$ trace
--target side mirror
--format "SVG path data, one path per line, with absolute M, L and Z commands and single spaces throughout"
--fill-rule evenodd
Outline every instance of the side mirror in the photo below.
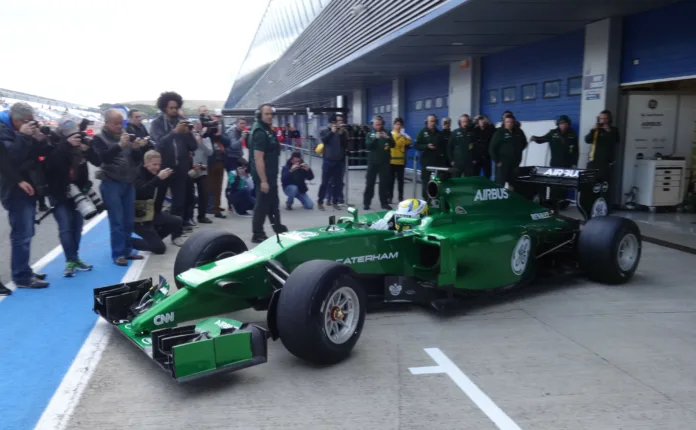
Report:
M 396 222 L 398 231 L 401 231 L 407 228 L 410 228 L 415 227 L 421 224 L 421 219 L 417 218 L 413 218 L 401 217 L 396 220 Z
M 347 209 L 348 213 L 352 215 L 353 217 L 353 222 L 357 224 L 358 220 L 358 209 L 354 207 L 348 207 Z

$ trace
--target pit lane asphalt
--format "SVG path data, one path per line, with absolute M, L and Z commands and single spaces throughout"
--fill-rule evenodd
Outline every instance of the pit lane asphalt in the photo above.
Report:
M 363 332 L 350 360 L 325 369 L 303 363 L 286 351 L 280 341 L 269 342 L 268 363 L 212 379 L 179 386 L 123 337 L 114 333 L 67 427 L 71 429 L 281 429 L 493 429 L 497 428 L 446 374 L 412 375 L 408 368 L 436 365 L 423 348 L 439 348 L 522 429 L 696 429 L 696 285 L 694 274 L 695 256 L 644 243 L 642 262 L 633 281 L 621 287 L 604 286 L 579 280 L 562 284 L 531 286 L 527 290 L 473 305 L 464 315 L 442 318 L 429 310 L 391 311 L 369 314 Z M 305 211 L 296 204 L 292 212 L 282 210 L 282 221 L 292 229 L 324 224 L 335 211 Z M 175 254 L 173 247 L 165 256 L 151 256 L 142 277 L 171 276 Z M 249 241 L 251 219 L 232 216 L 204 228 L 225 228 Z M 360 203 L 364 172 L 351 173 L 351 202 Z M 245 311 L 230 315 L 241 320 L 263 324 L 265 312 Z M 315 199 L 319 179 L 309 193 Z

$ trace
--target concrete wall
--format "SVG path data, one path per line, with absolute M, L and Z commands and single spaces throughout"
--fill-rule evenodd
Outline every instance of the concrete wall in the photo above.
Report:
M 367 88 L 367 110 L 365 119 L 365 123 L 369 123 L 373 115 L 378 114 L 383 117 L 386 125 L 391 124 L 392 116 L 391 112 L 392 104 L 392 82 L 390 81 L 377 86 Z M 386 112 L 387 108 L 390 112 Z M 375 111 L 377 108 L 377 114 Z

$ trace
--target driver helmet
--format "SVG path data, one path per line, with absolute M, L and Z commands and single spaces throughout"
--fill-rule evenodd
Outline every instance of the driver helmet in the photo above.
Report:
M 413 198 L 400 202 L 394 214 L 394 218 L 395 220 L 402 217 L 415 218 L 422 218 L 429 214 L 428 206 L 426 201 Z

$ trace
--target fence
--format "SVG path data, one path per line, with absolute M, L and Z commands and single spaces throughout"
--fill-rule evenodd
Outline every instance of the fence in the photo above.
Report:
M 359 150 L 355 151 L 347 151 L 346 162 L 346 167 L 343 178 L 345 203 L 351 206 L 356 205 L 350 201 L 350 173 L 351 167 L 366 168 L 367 164 L 367 156 L 368 150 Z M 299 152 L 312 170 L 313 158 L 323 159 L 314 151 L 317 145 L 316 141 L 307 145 L 296 146 L 282 143 L 281 159 L 283 159 L 283 163 L 287 163 L 293 152 Z M 413 185 L 413 197 L 416 198 L 420 195 L 418 188 L 419 177 L 420 171 L 414 166 L 418 166 L 418 152 L 415 151 L 412 158 L 414 168 L 410 169 L 411 177 L 405 176 L 405 182 L 410 181 Z M 315 179 L 317 176 L 321 179 L 321 175 L 315 175 Z M 303 140 L 310 140 L 311 138 Z

